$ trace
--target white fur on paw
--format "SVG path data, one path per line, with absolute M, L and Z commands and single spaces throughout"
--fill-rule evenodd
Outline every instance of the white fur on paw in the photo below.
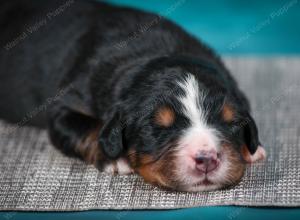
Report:
M 127 160 L 126 160 L 122 158 L 118 159 L 116 162 L 116 166 L 118 174 L 122 175 L 126 175 L 132 173 L 133 173 L 133 169 L 130 166 Z
M 125 175 L 133 173 L 133 169 L 130 166 L 126 159 L 121 158 L 116 161 L 111 162 L 105 165 L 103 169 L 103 171 L 109 174 L 116 174 Z
M 110 174 L 114 174 L 115 172 L 115 165 L 112 161 L 111 163 L 105 165 L 103 169 L 104 172 Z
M 258 146 L 257 150 L 256 151 L 253 155 L 249 154 L 249 155 L 246 159 L 246 160 L 248 163 L 252 163 L 264 160 L 266 157 L 266 153 L 265 149 L 261 146 Z

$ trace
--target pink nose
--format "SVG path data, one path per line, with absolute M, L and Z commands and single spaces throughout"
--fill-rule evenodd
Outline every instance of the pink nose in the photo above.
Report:
M 214 151 L 202 151 L 195 157 L 196 165 L 196 169 L 202 173 L 208 173 L 214 170 L 218 167 L 219 163 L 218 156 L 216 152 Z

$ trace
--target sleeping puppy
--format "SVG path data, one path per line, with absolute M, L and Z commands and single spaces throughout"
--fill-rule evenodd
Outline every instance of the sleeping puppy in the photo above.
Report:
M 0 117 L 16 123 L 24 122 L 41 127 L 47 127 L 52 144 L 67 155 L 78 157 L 104 171 L 111 173 L 128 174 L 134 172 L 142 176 L 146 181 L 166 188 L 183 191 L 197 191 L 218 189 L 237 184 L 244 174 L 246 163 L 251 163 L 265 158 L 265 151 L 260 145 L 257 128 L 249 112 L 249 105 L 244 95 L 239 89 L 236 83 L 215 53 L 172 22 L 158 15 L 129 8 L 117 7 L 95 1 L 55 0 L 48 1 L 30 0 L 14 0 L 1 2 L 0 25 L 1 34 L 0 71 L 1 76 L 0 89 Z

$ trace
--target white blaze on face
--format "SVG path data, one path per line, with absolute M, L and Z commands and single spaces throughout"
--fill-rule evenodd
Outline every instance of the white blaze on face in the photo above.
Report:
M 201 143 L 196 143 L 199 145 L 206 146 L 206 149 L 211 148 L 218 151 L 219 143 L 219 139 L 216 130 L 207 125 L 207 118 L 208 114 L 205 110 L 204 105 L 204 101 L 206 97 L 205 93 L 199 91 L 199 85 L 194 75 L 188 74 L 184 81 L 179 82 L 179 86 L 184 90 L 184 94 L 178 98 L 182 105 L 184 115 L 189 119 L 191 126 L 184 132 L 184 136 L 182 137 L 182 141 L 185 142 L 194 138 L 199 139 L 200 136 L 202 140 Z
M 180 167 L 177 168 L 179 175 L 180 180 L 187 183 L 187 184 L 201 181 L 198 176 L 194 176 L 190 174 L 195 168 L 195 158 L 199 152 L 204 151 L 212 151 L 219 152 L 220 141 L 218 136 L 218 132 L 207 124 L 207 111 L 204 107 L 204 101 L 207 95 L 199 90 L 199 85 L 194 75 L 188 74 L 186 78 L 182 81 L 178 83 L 183 90 L 184 91 L 183 95 L 178 97 L 178 100 L 182 103 L 183 113 L 190 121 L 190 126 L 185 130 L 182 137 L 180 138 L 178 147 L 177 152 L 180 162 L 179 161 Z

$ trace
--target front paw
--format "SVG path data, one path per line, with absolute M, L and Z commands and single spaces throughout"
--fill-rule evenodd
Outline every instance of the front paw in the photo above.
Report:
M 98 140 L 99 129 L 96 129 L 92 131 L 76 146 L 76 151 L 86 163 L 91 164 L 92 164 L 99 169 L 107 173 L 112 174 L 116 174 L 125 175 L 130 174 L 134 172 L 125 158 L 120 158 L 114 161 L 109 161 L 107 160 L 107 156 L 103 153 L 102 149 L 99 145 Z
M 248 163 L 254 163 L 259 161 L 263 161 L 266 157 L 266 153 L 265 149 L 262 146 L 258 146 L 258 147 L 255 153 L 252 156 L 246 147 L 243 148 L 242 153 L 244 160 Z
M 126 175 L 134 173 L 134 171 L 130 166 L 127 160 L 123 158 L 120 158 L 115 161 L 110 162 L 105 165 L 104 166 L 103 171 L 110 174 L 115 174 Z

